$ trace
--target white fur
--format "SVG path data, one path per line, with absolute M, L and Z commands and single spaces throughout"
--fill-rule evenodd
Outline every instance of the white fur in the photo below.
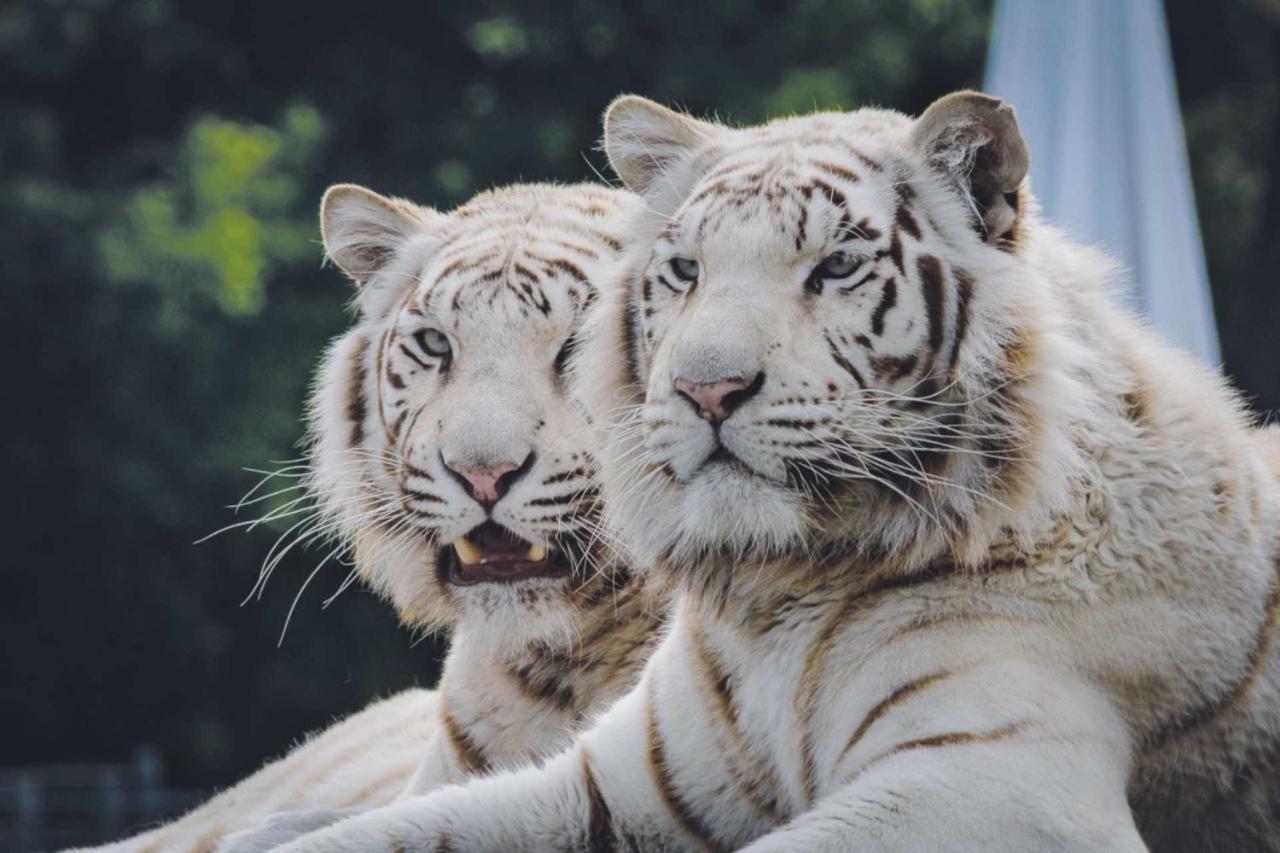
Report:
M 956 163 L 977 169 L 983 157 L 940 157 L 913 144 L 913 121 L 881 111 L 796 118 L 742 131 L 666 117 L 656 104 L 623 98 L 606 121 L 606 148 L 651 204 L 632 234 L 636 257 L 629 290 L 593 319 L 595 343 L 578 378 L 610 425 L 601 458 L 611 521 L 661 581 L 680 590 L 676 621 L 637 685 L 567 752 L 540 767 L 469 783 L 355 818 L 281 848 L 288 851 L 628 849 L 659 850 L 1141 850 L 1146 837 L 1165 848 L 1204 849 L 1228 837 L 1253 850 L 1277 846 L 1274 776 L 1265 769 L 1280 736 L 1280 650 L 1271 638 L 1276 611 L 1280 493 L 1275 438 L 1255 431 L 1220 377 L 1152 336 L 1107 293 L 1108 264 L 1038 222 L 1024 200 L 1015 235 L 981 220 L 980 175 L 939 174 Z M 807 492 L 777 470 L 787 435 L 832 436 L 809 458 L 830 467 L 833 445 L 870 467 L 875 445 L 835 441 L 875 435 L 891 447 L 921 425 L 892 409 L 913 391 L 894 386 L 895 365 L 871 358 L 945 351 L 958 338 L 959 285 L 966 272 L 974 284 L 953 377 L 913 411 L 933 419 L 932 440 L 948 435 L 945 467 L 907 471 L 919 508 L 892 494 L 887 483 L 856 475 L 825 494 Z M 888 286 L 806 297 L 805 276 L 832 248 L 818 232 L 796 243 L 795 224 L 835 215 L 812 190 L 801 217 L 794 198 L 820 174 L 882 238 L 901 230 L 903 260 L 880 255 L 872 268 L 899 280 L 898 301 L 868 345 L 855 344 Z M 762 369 L 769 378 L 721 429 L 738 466 L 707 461 L 709 426 L 673 395 L 673 379 L 747 378 Z M 698 288 L 647 300 L 642 290 L 673 252 L 702 263 Z M 925 256 L 941 261 L 946 327 L 937 341 L 929 333 Z M 835 409 L 847 415 L 819 427 L 770 425 L 771 411 L 815 422 Z M 817 345 L 826 331 L 846 337 L 834 348 L 864 382 Z M 743 191 L 719 209 L 697 199 L 722 178 L 721 200 Z M 921 236 L 908 238 L 898 205 L 907 204 Z M 962 414 L 949 434 L 937 418 L 950 405 Z M 967 94 L 980 124 L 993 103 Z M 633 309 L 637 331 L 630 351 L 623 318 Z M 661 141 L 663 153 L 645 173 L 643 154 Z M 841 183 L 818 160 L 859 175 Z
M 419 630 L 449 630 L 453 638 L 440 690 L 412 690 L 353 715 L 178 821 L 109 848 L 118 851 L 261 850 L 365 808 L 462 780 L 478 771 L 461 756 L 450 725 L 481 753 L 489 770 L 517 766 L 565 747 L 586 719 L 633 685 L 652 639 L 656 617 L 635 589 L 607 586 L 620 568 L 589 514 L 594 467 L 585 450 L 591 428 L 554 368 L 558 350 L 577 328 L 592 290 L 610 287 L 620 258 L 617 237 L 636 200 L 625 192 L 590 186 L 517 186 L 482 194 L 449 215 L 346 184 L 329 190 L 321 210 L 327 253 L 357 284 L 358 322 L 328 348 L 311 402 L 312 490 L 322 510 L 319 532 L 331 529 L 354 550 L 360 575 L 394 602 L 406 624 Z M 522 459 L 533 451 L 537 462 L 494 507 L 493 518 L 533 542 L 552 546 L 578 536 L 575 572 L 570 577 L 459 587 L 442 583 L 435 568 L 438 550 L 485 519 L 485 511 L 442 469 L 442 459 L 478 464 Z M 447 371 L 426 369 L 427 355 L 400 350 L 420 328 L 440 328 L 457 346 Z M 537 294 L 546 298 L 545 313 L 503 286 L 525 282 L 517 267 L 539 273 Z M 568 695 L 531 696 L 514 677 L 525 668 Z M 417 502 L 437 518 L 413 516 L 406 509 Z M 407 411 L 398 440 L 393 429 L 400 411 Z M 592 648 L 581 646 L 584 633 L 594 635 Z

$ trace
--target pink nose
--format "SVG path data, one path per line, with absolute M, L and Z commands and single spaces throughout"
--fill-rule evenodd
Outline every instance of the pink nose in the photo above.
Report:
M 683 379 L 675 379 L 674 386 L 677 392 L 689 400 L 696 408 L 700 417 L 713 423 L 719 423 L 725 420 L 744 402 L 752 396 L 762 383 L 763 374 L 759 374 L 753 382 L 743 379 L 726 379 L 703 383 L 694 382 Z
M 513 464 L 502 464 L 484 468 L 464 468 L 452 469 L 464 482 L 464 487 L 475 500 L 485 504 L 494 503 L 503 497 L 510 487 L 510 480 L 504 480 L 504 475 L 517 470 L 518 466 Z

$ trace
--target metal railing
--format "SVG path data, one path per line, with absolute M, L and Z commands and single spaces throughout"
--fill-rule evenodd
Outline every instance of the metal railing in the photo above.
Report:
M 169 789 L 163 783 L 163 763 L 155 748 L 139 748 L 132 763 L 111 765 L 58 765 L 0 769 L 0 850 L 21 853 L 103 843 L 136 834 L 182 812 L 204 799 L 206 793 Z

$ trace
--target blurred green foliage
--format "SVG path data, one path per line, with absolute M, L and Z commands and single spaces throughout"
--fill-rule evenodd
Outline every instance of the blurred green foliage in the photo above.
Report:
M 137 188 L 124 203 L 123 216 L 106 225 L 99 240 L 105 276 L 112 281 L 150 284 L 163 299 L 159 331 L 178 335 L 190 322 L 190 312 L 184 309 L 192 299 L 211 299 L 230 315 L 257 313 L 264 305 L 267 279 L 281 268 L 313 257 L 314 223 L 298 215 L 303 180 L 324 137 L 324 121 L 315 109 L 301 104 L 287 107 L 278 129 L 203 116 L 193 122 L 179 142 L 175 175 Z
M 121 759 L 142 742 L 159 744 L 179 784 L 225 785 L 311 728 L 390 690 L 436 678 L 440 645 L 413 645 L 385 605 L 354 589 L 323 611 L 319 603 L 345 577 L 346 567 L 328 567 L 307 592 L 282 649 L 275 642 L 285 611 L 319 555 L 302 553 L 283 563 L 261 603 L 239 608 L 275 532 L 222 536 L 195 548 L 192 541 L 232 519 L 225 509 L 256 479 L 240 469 L 296 457 L 306 387 L 323 344 L 346 324 L 347 287 L 336 272 L 321 270 L 315 209 L 325 184 L 350 180 L 447 209 L 486 186 L 519 180 L 583 180 L 606 170 L 595 144 L 600 112 L 612 96 L 628 90 L 734 121 L 868 103 L 915 111 L 949 89 L 980 85 L 989 14 L 987 0 L 837 0 L 675 2 L 671 0 L 333 6 L 232 0 L 27 0 L 0 8 L 0 198 L 6 225 L 0 232 L 10 396 L 1 451 L 16 506 L 6 513 L 7 591 L 0 605 L 7 739 L 0 753 L 10 763 Z M 1274 270 L 1280 267 L 1280 23 L 1267 2 L 1170 0 L 1171 31 L 1227 364 L 1262 409 L 1280 406 L 1280 343 Z

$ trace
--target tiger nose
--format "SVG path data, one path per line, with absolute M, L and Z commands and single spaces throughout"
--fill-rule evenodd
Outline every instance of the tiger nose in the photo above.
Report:
M 487 509 L 492 508 L 528 470 L 532 465 L 533 456 L 531 452 L 521 464 L 503 463 L 487 466 L 454 466 L 443 460 L 445 468 L 462 486 L 469 495 Z
M 698 382 L 677 378 L 674 382 L 675 390 L 692 404 L 700 417 L 714 424 L 718 424 L 729 418 L 735 410 L 757 393 L 763 385 L 765 373 L 761 372 L 750 380 L 740 378 L 724 379 L 708 382 Z

